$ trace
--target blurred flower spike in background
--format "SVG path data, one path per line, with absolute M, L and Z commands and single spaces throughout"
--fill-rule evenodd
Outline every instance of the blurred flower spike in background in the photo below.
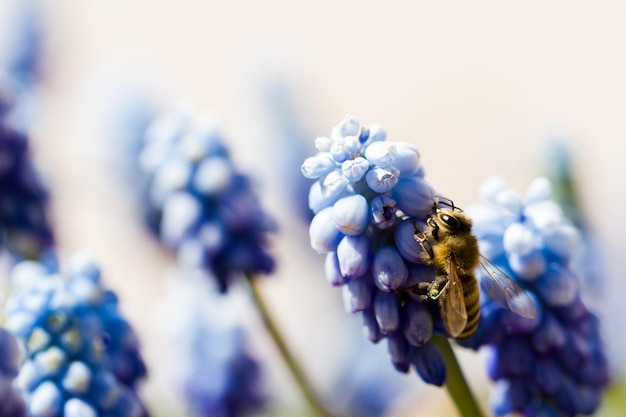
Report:
M 531 295 L 539 310 L 536 319 L 527 319 L 500 308 L 484 293 L 482 297 L 482 320 L 476 334 L 463 344 L 476 347 L 486 344 L 489 350 L 488 374 L 496 383 L 490 402 L 493 414 L 502 416 L 517 412 L 530 416 L 544 415 L 569 416 L 592 414 L 599 405 L 601 393 L 609 381 L 609 370 L 604 347 L 600 338 L 599 319 L 582 304 L 580 286 L 580 274 L 569 265 L 579 253 L 580 235 L 578 229 L 564 216 L 560 207 L 551 199 L 552 187 L 547 179 L 539 178 L 531 183 L 524 198 L 507 186 L 503 179 L 495 177 L 485 182 L 480 193 L 488 205 L 469 207 L 467 213 L 472 217 L 482 253 L 519 283 Z
M 19 258 L 36 258 L 44 252 L 51 249 L 53 244 L 53 232 L 46 213 L 48 201 L 48 192 L 34 168 L 31 158 L 27 136 L 19 131 L 12 128 L 0 117 L 0 184 L 0 236 L 2 245 L 12 254 Z
M 6 305 L 6 327 L 17 339 L 23 350 L 21 367 L 16 384 L 26 401 L 30 417 L 62 416 L 67 417 L 95 417 L 101 415 L 121 417 L 143 417 L 147 415 L 134 390 L 135 383 L 147 373 L 139 352 L 138 343 L 133 331 L 120 314 L 115 294 L 102 288 L 99 268 L 86 255 L 75 255 L 68 263 L 67 272 L 62 275 L 52 267 L 35 261 L 25 261 L 15 266 L 12 273 L 13 292 Z
M 365 336 L 375 344 L 386 337 L 392 363 L 400 372 L 407 372 L 412 366 L 427 383 L 442 385 L 446 378 L 446 366 L 439 352 L 430 341 L 435 330 L 445 335 L 436 303 L 425 303 L 409 289 L 420 282 L 434 281 L 434 271 L 422 261 L 423 249 L 414 238 L 415 223 L 422 226 L 432 212 L 436 194 L 434 188 L 425 180 L 419 152 L 412 144 L 386 141 L 386 133 L 380 125 L 362 126 L 354 116 L 346 116 L 344 120 L 332 130 L 331 136 L 317 138 L 315 143 L 319 153 L 303 161 L 302 170 L 305 177 L 318 180 L 312 185 L 309 196 L 309 206 L 315 214 L 310 226 L 311 245 L 316 251 L 326 254 L 325 269 L 330 285 L 342 287 L 344 304 L 348 312 L 362 314 Z
M 264 408 L 267 402 L 265 379 L 260 365 L 251 353 L 251 344 L 242 319 L 244 310 L 239 299 L 233 296 L 223 297 L 213 292 L 203 273 L 188 274 L 184 269 L 179 269 L 186 276 L 176 276 L 169 282 L 168 295 L 160 305 L 155 324 L 161 331 L 165 331 L 167 340 L 175 347 L 167 361 L 169 377 L 185 404 L 185 408 L 195 417 L 241 417 L 254 415 Z
M 274 261 L 266 250 L 268 233 L 275 230 L 275 224 L 262 209 L 253 188 L 253 181 L 236 170 L 214 122 L 206 118 L 194 118 L 187 109 L 181 106 L 174 111 L 157 118 L 146 129 L 144 146 L 139 157 L 140 167 L 145 176 L 148 224 L 166 246 L 174 250 L 182 264 L 207 270 L 216 278 L 219 291 L 226 292 L 236 274 L 270 273 L 274 267 Z

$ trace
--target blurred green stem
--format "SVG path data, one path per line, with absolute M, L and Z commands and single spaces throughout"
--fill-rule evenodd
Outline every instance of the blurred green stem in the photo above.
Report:
M 277 347 L 281 356 L 296 382 L 314 417 L 337 417 L 328 411 L 316 396 L 312 387 L 303 370 L 289 349 L 288 346 L 270 313 L 257 286 L 257 281 L 253 276 L 246 274 L 252 297 L 264 324 L 267 330 Z
M 471 392 L 468 384 L 463 374 L 453 350 L 448 339 L 438 335 L 434 335 L 432 341 L 442 355 L 447 367 L 446 387 L 459 412 L 462 417 L 484 417 L 484 416 L 475 398 Z

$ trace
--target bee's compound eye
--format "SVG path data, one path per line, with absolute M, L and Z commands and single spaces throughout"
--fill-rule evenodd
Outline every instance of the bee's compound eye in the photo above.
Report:
M 456 228 L 459 227 L 459 221 L 454 217 L 447 214 L 442 214 L 440 217 L 443 222 L 447 225 L 452 228 Z

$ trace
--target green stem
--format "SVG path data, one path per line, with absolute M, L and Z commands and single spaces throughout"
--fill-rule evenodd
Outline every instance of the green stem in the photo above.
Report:
M 314 393 L 314 391 L 302 368 L 299 364 L 290 350 L 268 309 L 258 288 L 254 277 L 250 275 L 246 275 L 253 299 L 266 329 L 276 345 L 286 365 L 296 382 L 303 396 L 310 408 L 312 413 L 316 417 L 335 417 L 332 413 L 327 410 Z
M 438 335 L 434 335 L 432 341 L 442 355 L 447 367 L 446 387 L 461 416 L 464 417 L 483 417 L 484 415 L 479 407 L 477 402 L 471 391 L 467 382 L 463 374 L 453 350 L 448 339 Z

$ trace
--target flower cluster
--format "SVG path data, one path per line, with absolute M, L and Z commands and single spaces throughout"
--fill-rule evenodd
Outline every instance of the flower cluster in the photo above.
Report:
M 327 278 L 332 286 L 342 286 L 345 307 L 349 312 L 362 314 L 366 337 L 375 343 L 386 337 L 392 362 L 399 371 L 408 372 L 412 364 L 424 381 L 440 385 L 445 381 L 446 372 L 445 365 L 437 349 L 429 342 L 434 330 L 444 332 L 436 303 L 425 303 L 410 290 L 419 283 L 434 281 L 434 270 L 423 262 L 424 248 L 414 239 L 415 227 L 423 228 L 425 220 L 432 212 L 435 201 L 435 190 L 425 179 L 417 149 L 409 143 L 386 141 L 386 133 L 379 125 L 363 127 L 355 117 L 347 116 L 344 120 L 332 130 L 331 136 L 316 138 L 317 155 L 306 159 L 301 167 L 304 177 L 318 180 L 312 185 L 309 196 L 309 206 L 315 214 L 310 226 L 311 246 L 320 253 L 326 253 L 325 269 Z
M 144 417 L 146 413 L 133 388 L 137 379 L 145 374 L 145 368 L 138 352 L 138 344 L 133 332 L 118 311 L 115 295 L 102 287 L 99 268 L 86 257 L 76 255 L 69 263 L 67 279 L 41 262 L 25 261 L 16 265 L 12 274 L 13 292 L 6 305 L 7 328 L 17 339 L 23 349 L 22 362 L 16 384 L 25 399 L 30 417 L 76 416 L 91 417 L 102 415 L 121 417 Z
M 479 240 L 481 252 L 523 287 L 537 306 L 538 314 L 534 319 L 523 318 L 510 311 L 499 308 L 486 294 L 482 295 L 482 321 L 474 337 L 467 341 L 467 345 L 475 348 L 487 344 L 489 352 L 488 371 L 490 377 L 497 382 L 491 397 L 491 407 L 495 415 L 501 416 L 516 412 L 526 415 L 569 416 L 593 413 L 599 403 L 601 391 L 609 381 L 609 373 L 606 355 L 600 338 L 598 318 L 582 303 L 577 272 L 571 268 L 570 263 L 576 254 L 580 238 L 578 231 L 564 216 L 559 206 L 551 200 L 552 186 L 546 178 L 538 178 L 529 187 L 524 199 L 509 188 L 502 179 L 492 178 L 483 185 L 482 196 L 490 205 L 473 207 L 468 210 L 474 222 L 474 230 Z
M 148 223 L 164 244 L 175 251 L 183 264 L 208 270 L 217 279 L 219 290 L 226 292 L 234 275 L 240 273 L 270 273 L 275 263 L 265 249 L 268 232 L 276 227 L 262 209 L 248 177 L 237 172 L 214 124 L 202 118 L 193 119 L 184 109 L 155 119 L 145 133 L 145 144 L 140 156 L 140 166 L 146 177 L 146 194 Z
M 168 297 L 161 303 L 156 319 L 159 329 L 173 346 L 169 370 L 170 379 L 185 403 L 191 416 L 198 417 L 241 417 L 257 414 L 265 405 L 267 400 L 261 366 L 250 352 L 250 346 L 245 327 L 241 321 L 240 306 L 233 297 L 223 297 L 211 291 L 204 274 L 187 274 L 183 277 L 177 275 L 168 289 Z
M 6 119 L 2 117 L 2 96 L 0 98 L 0 238 L 3 245 L 14 255 L 21 258 L 35 258 L 52 247 L 53 241 L 52 229 L 46 214 L 48 199 L 48 194 L 33 166 L 26 134 L 10 126 Z

